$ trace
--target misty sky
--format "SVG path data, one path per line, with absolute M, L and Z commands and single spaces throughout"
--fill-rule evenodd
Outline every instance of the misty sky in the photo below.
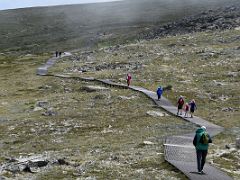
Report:
M 117 1 L 115 0 L 0 0 L 0 10 L 11 9 L 27 7 L 42 6 L 62 5 L 65 4 L 72 4 L 89 3 L 100 2 Z

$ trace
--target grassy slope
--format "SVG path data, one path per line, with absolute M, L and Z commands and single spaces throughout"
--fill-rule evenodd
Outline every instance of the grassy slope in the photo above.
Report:
M 36 53 L 48 51 L 75 49 L 85 47 L 95 47 L 98 43 L 105 45 L 117 44 L 127 42 L 136 39 L 137 34 L 156 25 L 175 20 L 184 16 L 195 14 L 204 9 L 213 8 L 218 4 L 218 6 L 236 1 L 237 0 L 211 0 L 213 1 L 202 0 L 202 2 L 189 0 L 176 1 L 154 0 L 149 1 L 143 0 L 140 1 L 133 0 L 129 1 L 99 4 L 85 5 L 64 6 L 35 8 L 0 11 L 0 22 L 1 26 L 0 31 L 0 35 L 1 39 L 0 44 L 0 51 L 6 52 L 10 51 L 30 53 Z M 104 33 L 110 36 L 103 39 L 100 35 Z
M 1 72 L 5 73 L 0 75 L 1 82 L 1 94 L 0 99 L 1 119 L 0 132 L 1 146 L 1 163 L 6 162 L 4 157 L 14 157 L 27 156 L 36 154 L 47 154 L 53 159 L 64 157 L 76 167 L 62 167 L 54 166 L 47 170 L 42 169 L 41 172 L 33 175 L 27 173 L 17 174 L 15 178 L 19 178 L 36 177 L 40 179 L 46 179 L 61 178 L 73 179 L 77 177 L 96 177 L 99 179 L 106 179 L 120 177 L 124 179 L 129 176 L 133 179 L 140 178 L 160 179 L 162 175 L 174 178 L 179 177 L 184 180 L 184 176 L 166 163 L 163 158 L 163 149 L 162 145 L 164 136 L 171 134 L 176 134 L 187 132 L 194 128 L 192 125 L 170 116 L 159 118 L 153 118 L 145 113 L 150 110 L 157 110 L 152 103 L 145 96 L 127 90 L 113 89 L 106 91 L 88 93 L 82 90 L 83 86 L 94 84 L 75 80 L 62 80 L 57 78 L 47 77 L 39 77 L 34 75 L 39 62 L 47 57 L 25 57 L 9 59 L 1 56 L 3 63 L 0 64 Z M 42 116 L 43 111 L 33 111 L 37 101 L 48 101 L 54 112 L 58 112 L 56 116 Z M 121 100 L 118 96 L 134 96 L 135 98 L 131 100 Z M 146 139 L 155 143 L 154 145 L 146 146 L 143 143 Z M 7 172 L 3 175 L 13 178 L 14 175 Z M 82 166 L 87 166 L 82 174 L 80 170 Z M 12 69 L 10 72 L 8 67 Z
M 197 102 L 198 108 L 196 115 L 200 116 L 214 123 L 226 128 L 226 131 L 218 136 L 214 141 L 215 143 L 212 147 L 210 154 L 216 153 L 224 151 L 226 144 L 234 143 L 240 129 L 239 112 L 240 108 L 239 103 L 239 83 L 240 79 L 239 72 L 240 68 L 239 63 L 239 41 L 235 38 L 240 34 L 239 30 L 230 30 L 222 32 L 205 32 L 165 38 L 149 41 L 143 41 L 139 43 L 124 46 L 103 49 L 93 52 L 88 59 L 91 59 L 91 68 L 96 67 L 102 64 L 109 65 L 114 64 L 119 65 L 124 64 L 128 66 L 120 68 L 112 69 L 111 66 L 100 71 L 92 72 L 90 71 L 82 74 L 74 71 L 80 67 L 89 66 L 89 60 L 85 60 L 81 54 L 76 53 L 76 56 L 81 57 L 79 61 L 64 60 L 52 69 L 52 73 L 61 72 L 70 73 L 82 76 L 93 76 L 99 78 L 108 78 L 118 82 L 125 83 L 124 78 L 127 71 L 133 74 L 133 85 L 138 85 L 155 91 L 159 84 L 165 86 L 172 85 L 174 90 L 164 93 L 174 104 L 179 95 L 184 95 L 187 102 L 194 98 Z M 227 152 L 227 158 L 217 155 L 212 155 L 210 161 L 214 162 L 218 166 L 226 169 L 232 173 L 229 173 L 239 179 L 239 174 L 233 172 L 239 169 L 239 163 L 235 163 L 240 159 L 236 150 L 234 153 Z M 225 112 L 223 108 L 233 108 L 233 111 Z M 132 62 L 137 62 L 138 66 L 131 66 Z
M 33 175 L 40 179 L 74 179 L 78 177 L 96 177 L 100 179 L 119 178 L 144 179 L 163 179 L 167 177 L 185 179 L 183 175 L 164 162 L 162 145 L 164 136 L 171 134 L 179 134 L 193 130 L 195 127 L 190 124 L 173 117 L 154 118 L 146 115 L 147 110 L 157 110 L 147 98 L 139 94 L 126 90 L 113 89 L 108 91 L 89 93 L 81 90 L 82 87 L 93 83 L 80 82 L 75 80 L 63 80 L 55 78 L 35 76 L 36 68 L 50 56 L 50 54 L 31 56 L 12 57 L 0 54 L 0 103 L 0 140 L 1 153 L 0 162 L 6 162 L 4 157 L 16 157 L 47 153 L 54 158 L 64 157 L 78 168 L 56 166 Z M 89 66 L 89 61 L 93 61 L 92 67 L 103 64 L 134 63 L 138 62 L 139 66 L 135 70 L 130 67 L 113 70 L 109 68 L 102 71 L 90 72 L 81 75 L 112 79 L 118 82 L 123 82 L 126 72 L 130 71 L 133 75 L 133 84 L 145 87 L 154 91 L 159 84 L 166 85 L 173 84 L 173 91 L 164 93 L 174 103 L 177 97 L 181 94 L 185 95 L 187 99 L 195 98 L 199 107 L 196 114 L 226 128 L 226 132 L 215 138 L 210 154 L 224 150 L 225 145 L 234 142 L 236 135 L 233 130 L 239 128 L 239 52 L 239 43 L 235 37 L 239 36 L 239 31 L 225 31 L 227 32 L 201 33 L 165 38 L 148 42 L 144 41 L 139 43 L 122 46 L 113 51 L 106 48 L 95 51 L 87 57 L 81 57 L 79 61 L 72 62 L 71 58 L 58 63 L 50 72 L 73 72 L 68 69 L 74 69 L 85 65 Z M 75 29 L 79 29 L 78 19 L 74 19 L 74 14 L 80 11 L 77 7 L 72 13 L 72 21 L 62 21 L 66 15 L 60 13 L 72 6 L 53 8 L 54 9 L 43 8 L 30 10 L 5 11 L 0 13 L 8 14 L 4 26 L 1 26 L 1 49 L 8 50 L 13 47 L 27 49 L 31 52 L 51 51 L 61 44 L 61 48 L 78 48 L 83 36 Z M 239 155 L 227 152 L 223 158 L 219 156 L 208 157 L 219 167 L 230 171 L 230 175 L 238 179 L 239 175 L 235 174 L 234 170 L 239 169 Z M 47 100 L 58 116 L 42 116 L 42 111 L 32 111 L 38 100 Z M 95 32 L 106 32 L 104 21 L 100 21 L 103 25 L 101 29 L 84 26 L 81 32 L 85 35 L 86 30 L 94 31 L 93 34 L 89 33 L 82 39 L 92 37 Z M 129 32 L 129 26 L 134 26 L 129 22 L 125 22 L 125 30 L 119 29 L 119 34 Z M 32 175 L 23 173 L 14 178 L 20 179 L 32 178 Z M 233 107 L 238 111 L 230 112 L 223 112 L 222 107 Z M 120 100 L 120 96 L 136 96 L 133 100 Z M 99 43 L 100 46 L 113 43 L 107 38 Z M 24 24 L 29 17 L 30 11 L 35 14 L 29 24 Z M 142 145 L 144 140 L 153 141 L 154 145 L 146 146 Z M 111 25 L 108 33 L 119 28 L 119 24 L 115 26 Z M 223 102 L 217 98 L 223 95 L 230 98 Z M 220 81 L 227 84 L 222 86 L 216 85 L 213 80 Z M 141 19 L 149 16 L 137 16 L 139 23 L 144 24 Z M 229 72 L 237 72 L 237 76 L 228 76 Z M 85 172 L 80 172 L 81 166 L 87 167 Z M 130 28 L 133 35 L 138 31 L 134 28 Z M 44 10 L 51 13 L 47 19 Z M 6 173 L 5 175 L 13 178 L 13 174 Z M 39 44 L 34 48 L 30 47 L 34 43 Z M 99 26 L 99 21 L 91 24 Z M 76 56 L 80 56 L 81 52 L 76 52 Z M 145 8 L 140 13 L 146 13 Z M 19 17 L 19 23 L 14 21 Z M 207 55 L 213 51 L 214 55 Z M 130 21 L 127 16 L 125 21 Z M 9 38 L 5 39 L 7 33 Z M 120 41 L 118 36 L 116 42 Z M 69 40 L 60 38 L 71 38 Z M 212 72 L 214 67 L 216 72 Z M 151 22 L 148 26 L 152 26 Z

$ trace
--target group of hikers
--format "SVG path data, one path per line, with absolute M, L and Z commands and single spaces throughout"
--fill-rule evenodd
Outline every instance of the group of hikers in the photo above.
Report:
M 199 174 L 204 174 L 203 169 L 204 166 L 206 161 L 206 155 L 207 157 L 209 143 L 212 143 L 212 140 L 209 134 L 207 133 L 206 128 L 207 127 L 203 126 L 199 128 L 196 131 L 193 141 L 193 145 L 195 146 L 197 159 L 197 169 Z M 183 109 L 185 112 L 184 117 L 188 117 L 189 116 L 188 114 L 190 110 L 190 117 L 193 118 L 194 111 L 197 109 L 196 103 L 194 99 L 187 103 L 186 104 L 184 98 L 182 95 L 178 98 L 177 103 L 177 115 L 182 115 L 183 113 Z M 157 89 L 156 94 L 157 92 L 157 100 L 160 100 L 164 91 L 164 90 L 160 85 Z M 129 85 L 130 87 L 131 80 L 132 78 L 130 73 L 128 73 L 126 79 L 128 87 Z
M 59 52 L 60 51 L 56 51 L 55 54 L 56 57 L 61 57 L 62 53 L 61 51 Z
M 190 117 L 193 118 L 194 111 L 198 108 L 197 107 L 194 99 L 191 100 L 191 101 L 187 103 L 186 104 L 184 99 L 183 96 L 181 96 L 178 98 L 177 105 L 177 115 L 182 115 L 184 109 L 185 113 L 184 117 L 188 117 L 189 112 L 190 110 Z M 159 86 L 156 91 L 158 100 L 160 100 L 162 96 L 164 89 L 160 86 Z M 127 83 L 127 86 L 130 86 L 131 81 L 132 77 L 130 73 L 127 73 L 126 79 Z
M 188 117 L 188 114 L 190 110 L 190 117 L 193 118 L 194 111 L 198 108 L 197 107 L 194 99 L 193 98 L 190 102 L 186 103 L 185 102 L 183 96 L 180 96 L 177 102 L 177 115 L 182 115 L 183 110 L 184 108 L 185 113 L 184 117 Z
M 187 103 L 186 104 L 184 99 L 183 96 L 181 96 L 178 98 L 177 105 L 177 115 L 182 115 L 183 111 L 184 108 L 185 113 L 184 117 L 188 117 L 189 110 L 190 112 L 190 117 L 193 118 L 193 114 L 194 112 L 197 108 L 196 104 L 194 99 L 193 99 L 189 102 Z M 163 89 L 160 85 L 157 89 L 156 93 L 157 93 L 158 100 L 160 100 L 163 93 Z

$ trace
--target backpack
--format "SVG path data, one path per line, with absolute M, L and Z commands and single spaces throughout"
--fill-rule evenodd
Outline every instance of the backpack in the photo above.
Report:
M 200 139 L 200 143 L 204 144 L 208 144 L 209 142 L 209 136 L 206 132 L 204 133 L 203 133 Z
M 180 98 L 178 102 L 181 106 L 182 104 L 183 106 L 184 102 L 183 98 Z

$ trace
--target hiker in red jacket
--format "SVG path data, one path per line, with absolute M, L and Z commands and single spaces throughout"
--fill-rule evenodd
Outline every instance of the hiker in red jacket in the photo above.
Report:
M 128 73 L 126 78 L 127 82 L 127 85 L 130 86 L 131 78 L 132 78 L 130 74 L 131 73 Z
M 182 111 L 184 103 L 184 100 L 182 96 L 180 96 L 177 103 L 178 108 L 177 115 L 179 115 L 179 112 L 181 116 L 182 115 Z

